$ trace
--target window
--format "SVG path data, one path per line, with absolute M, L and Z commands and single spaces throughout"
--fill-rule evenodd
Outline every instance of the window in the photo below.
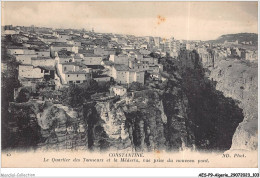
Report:
M 43 73 L 43 69 L 41 69 L 41 73 Z
M 66 69 L 68 68 L 64 67 L 64 71 L 68 70 Z
M 77 79 L 76 83 L 80 83 L 79 79 L 78 81 Z
M 77 76 L 78 78 L 78 75 Z
M 73 82 L 74 81 L 69 81 L 69 84 L 72 84 Z
M 70 77 L 70 75 L 67 76 Z

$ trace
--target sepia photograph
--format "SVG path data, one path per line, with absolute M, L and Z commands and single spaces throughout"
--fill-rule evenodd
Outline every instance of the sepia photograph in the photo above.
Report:
M 99 1 L 1 1 L 1 167 L 6 168 L 163 168 L 258 168 L 258 1 L 221 1 L 217 2 L 205 1 L 200 2 L 190 1 L 147 1 L 143 2 L 133 1 L 115 2 Z M 259 173 L 251 174 L 239 175 L 245 177 L 259 177 Z

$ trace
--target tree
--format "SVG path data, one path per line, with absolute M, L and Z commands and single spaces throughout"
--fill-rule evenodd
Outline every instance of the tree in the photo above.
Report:
M 129 90 L 140 91 L 145 89 L 145 87 L 142 83 L 136 82 L 132 82 L 129 87 Z
M 29 100 L 30 96 L 30 91 L 28 89 L 24 88 L 23 87 L 20 91 L 16 100 L 18 103 L 27 102 Z
M 115 55 L 117 55 L 121 54 L 122 50 L 122 49 L 118 47 L 117 49 L 116 47 L 116 51 Z
M 158 54 L 154 52 L 150 53 L 150 56 L 154 58 L 160 58 L 162 57 Z

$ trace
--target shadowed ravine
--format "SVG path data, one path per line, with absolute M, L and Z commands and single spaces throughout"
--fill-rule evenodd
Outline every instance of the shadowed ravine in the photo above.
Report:
M 18 122 L 18 128 L 25 134 L 7 136 L 12 144 L 8 143 L 8 147 L 2 148 L 21 148 L 20 144 L 16 142 L 17 138 L 28 137 L 27 131 L 30 131 L 32 141 L 24 142 L 23 147 L 30 147 L 40 149 L 53 149 L 57 150 L 68 149 L 78 149 L 98 151 L 114 150 L 145 151 L 163 150 L 172 151 L 176 151 L 187 148 L 201 150 L 224 151 L 230 149 L 232 144 L 232 138 L 239 123 L 243 121 L 243 112 L 238 106 L 237 102 L 230 98 L 224 96 L 222 92 L 216 90 L 215 83 L 206 77 L 198 55 L 195 51 L 181 51 L 177 60 L 161 59 L 168 80 L 161 83 L 147 86 L 144 90 L 129 92 L 125 98 L 102 101 L 90 101 L 84 104 L 82 108 L 73 109 L 70 112 L 77 114 L 70 114 L 66 109 L 59 106 L 42 104 L 25 103 L 17 105 L 13 104 L 9 109 L 14 121 L 34 122 L 25 129 L 22 122 Z M 30 113 L 25 109 L 30 107 Z

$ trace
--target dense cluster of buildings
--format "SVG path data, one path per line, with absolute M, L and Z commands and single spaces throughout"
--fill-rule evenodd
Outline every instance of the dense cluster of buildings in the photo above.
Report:
M 2 29 L 2 36 L 9 36 L 12 42 L 6 45 L 7 53 L 13 56 L 20 63 L 18 77 L 23 86 L 31 87 L 35 91 L 39 82 L 46 82 L 54 88 L 59 88 L 71 84 L 78 84 L 94 80 L 98 82 L 108 82 L 112 80 L 117 84 L 127 88 L 132 82 L 145 83 L 145 75 L 148 73 L 151 78 L 158 80 L 162 79 L 160 73 L 163 69 L 163 65 L 158 62 L 158 58 L 152 57 L 150 53 L 156 53 L 163 57 L 164 56 L 178 57 L 178 54 L 181 49 L 193 50 L 197 50 L 201 58 L 202 63 L 207 66 L 214 66 L 214 60 L 230 57 L 234 57 L 247 60 L 257 60 L 257 51 L 243 49 L 235 47 L 227 47 L 229 41 L 222 44 L 213 45 L 200 41 L 180 41 L 173 38 L 167 39 L 159 37 L 136 37 L 132 35 L 127 35 L 96 33 L 92 31 L 68 29 L 56 29 L 48 28 L 16 26 L 4 26 Z M 237 44 L 238 42 L 231 42 Z
M 239 41 L 231 42 L 225 42 L 222 44 L 212 44 L 200 41 L 191 41 L 177 40 L 173 38 L 167 39 L 159 37 L 136 37 L 132 35 L 126 35 L 103 33 L 96 33 L 92 31 L 69 29 L 56 29 L 48 28 L 16 26 L 4 26 L 2 29 L 2 40 L 6 42 L 2 46 L 8 55 L 12 56 L 19 64 L 17 77 L 20 82 L 21 87 L 14 89 L 14 99 L 17 101 L 18 96 L 24 88 L 28 89 L 31 95 L 31 99 L 35 99 L 39 102 L 50 101 L 67 113 L 71 113 L 68 107 L 60 104 L 60 100 L 62 93 L 62 88 L 67 87 L 71 84 L 78 86 L 78 84 L 87 83 L 94 80 L 99 83 L 103 83 L 110 82 L 110 91 L 107 96 L 105 92 L 92 94 L 91 98 L 96 101 L 103 101 L 126 96 L 129 87 L 134 82 L 144 86 L 148 76 L 151 80 L 161 81 L 166 79 L 161 74 L 166 75 L 163 72 L 163 66 L 159 61 L 159 57 L 154 56 L 168 57 L 169 55 L 173 61 L 178 57 L 180 50 L 184 49 L 197 51 L 204 67 L 214 67 L 215 61 L 229 58 L 233 58 L 241 60 L 257 61 L 257 50 L 244 49 L 236 47 Z M 78 119 L 66 124 L 61 120 L 56 124 L 60 127 L 54 128 L 55 134 L 48 129 L 41 129 L 41 135 L 47 140 L 37 146 L 44 149 L 53 148 L 58 150 L 63 148 L 70 149 L 76 148 L 83 149 L 86 147 L 87 139 L 87 134 L 83 120 L 73 112 L 70 116 Z M 18 133 L 18 127 L 16 122 L 10 120 L 9 127 L 12 133 Z M 30 114 L 29 120 L 32 127 L 36 127 L 36 115 Z M 8 66 L 4 63 L 2 58 L 2 72 L 7 71 Z M 13 102 L 10 108 L 14 110 L 18 110 Z M 250 45 L 250 42 L 245 42 L 244 45 Z M 43 116 L 39 115 L 38 119 Z
M 94 80 L 98 82 L 104 82 L 115 81 L 118 89 L 122 87 L 127 88 L 132 82 L 145 83 L 145 74 L 149 73 L 151 77 L 157 80 L 161 79 L 160 72 L 164 68 L 158 62 L 158 58 L 150 56 L 151 52 L 155 52 L 161 55 L 167 55 L 162 46 L 163 42 L 161 38 L 143 37 L 137 37 L 130 35 L 108 34 L 95 33 L 94 31 L 67 29 L 57 29 L 34 27 L 14 26 L 4 26 L 2 29 L 2 37 L 10 40 L 4 45 L 8 54 L 13 56 L 19 64 L 18 74 L 18 78 L 23 87 L 28 87 L 31 91 L 36 91 L 42 83 L 55 89 L 73 84 L 78 84 Z M 174 46 L 173 38 L 167 50 L 174 50 L 176 54 L 179 47 Z

